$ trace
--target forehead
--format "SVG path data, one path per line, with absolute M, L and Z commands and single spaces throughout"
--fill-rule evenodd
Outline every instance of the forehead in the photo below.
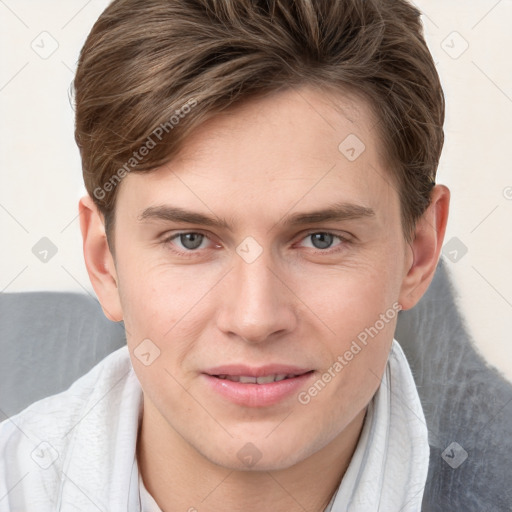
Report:
M 244 213 L 259 216 L 278 215 L 300 203 L 301 210 L 311 207 L 317 208 L 323 203 L 353 202 L 376 210 L 396 207 L 397 196 L 393 181 L 384 163 L 380 139 L 375 129 L 377 123 L 370 106 L 362 99 L 347 93 L 335 93 L 306 87 L 280 91 L 264 97 L 259 97 L 214 116 L 190 134 L 181 150 L 168 164 L 149 173 L 131 173 L 123 181 L 118 194 L 118 203 L 129 204 L 134 216 L 149 207 L 169 203 L 178 206 L 193 205 L 196 209 L 209 210 L 225 217 Z
M 207 160 L 215 157 L 228 158 L 233 162 L 241 160 L 245 163 L 244 168 L 252 169 L 250 158 L 256 154 L 258 158 L 253 162 L 256 166 L 275 170 L 284 161 L 290 162 L 296 159 L 306 162 L 308 153 L 313 158 L 333 162 L 343 155 L 351 162 L 368 149 L 372 156 L 382 150 L 378 134 L 374 133 L 374 127 L 378 124 L 370 106 L 365 100 L 351 93 L 345 92 L 336 94 L 333 90 L 320 89 L 304 86 L 299 88 L 292 88 L 257 97 L 219 113 L 205 122 L 191 134 L 181 151 L 173 160 L 174 166 L 184 161 L 200 163 L 201 159 Z M 350 145 L 339 145 L 349 137 L 356 145 L 356 154 L 350 154 Z M 279 167 L 281 172 L 288 170 L 293 173 L 297 170 L 290 166 Z M 241 166 L 237 175 L 242 179 L 244 174 Z M 262 144 L 267 148 L 267 152 L 261 153 Z M 269 167 L 268 160 L 273 160 L 276 164 Z

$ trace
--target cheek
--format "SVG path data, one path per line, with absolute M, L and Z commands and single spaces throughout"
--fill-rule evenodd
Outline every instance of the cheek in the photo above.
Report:
M 301 297 L 307 297 L 307 305 L 320 321 L 315 324 L 322 330 L 322 334 L 317 333 L 317 340 L 322 346 L 327 356 L 324 370 L 333 396 L 328 391 L 324 396 L 331 395 L 334 404 L 347 408 L 352 404 L 365 404 L 377 388 L 384 370 L 393 338 L 400 307 L 397 301 L 400 287 L 399 272 L 399 261 L 385 258 L 372 260 L 373 264 L 360 263 L 355 268 L 333 271 L 328 275 L 311 276 L 306 280 L 302 280 Z M 341 401 L 335 397 L 345 397 Z
M 160 337 L 164 336 L 167 331 L 173 327 L 186 312 L 188 306 L 201 291 L 201 279 L 196 278 L 194 284 L 188 281 L 185 274 L 177 269 L 172 269 L 164 265 L 154 265 L 143 258 L 134 258 L 121 261 L 118 266 L 118 273 L 120 285 L 120 293 L 126 327 L 133 330 L 148 329 L 154 332 L 158 332 Z
M 335 333 L 320 340 L 329 355 L 325 366 L 319 370 L 317 380 L 299 396 L 299 402 L 309 417 L 321 418 L 322 428 L 333 436 L 339 433 L 368 403 L 379 387 L 386 365 L 393 338 L 399 306 L 396 302 L 394 307 L 382 298 L 384 293 L 379 294 L 374 289 L 374 295 L 368 296 L 359 288 L 360 294 L 354 293 L 342 303 L 340 296 L 339 307 L 335 310 L 336 315 L 327 320 Z M 311 423 L 308 428 L 316 430 L 316 423 Z
M 173 404 L 180 404 L 183 414 L 187 414 L 189 399 L 184 390 L 186 380 L 189 376 L 186 370 L 190 353 L 194 351 L 201 332 L 206 328 L 204 323 L 208 316 L 204 309 L 210 306 L 207 301 L 200 301 L 205 294 L 203 287 L 184 282 L 177 273 L 157 271 L 149 272 L 134 268 L 132 272 L 120 277 L 122 284 L 120 295 L 124 313 L 127 341 L 133 366 L 142 387 L 153 403 L 162 405 L 171 400 Z M 149 351 L 152 359 L 157 354 L 154 360 L 148 366 L 142 361 L 141 354 Z
M 356 265 L 349 268 L 332 269 L 328 272 L 322 270 L 296 281 L 298 294 L 309 308 L 321 320 L 331 333 L 342 338 L 355 337 L 363 329 L 371 326 L 378 320 L 380 316 L 393 307 L 399 295 L 400 290 L 399 267 L 397 263 L 393 263 L 393 258 L 374 258 L 370 261 L 358 261 Z
M 181 366 L 187 355 L 193 351 L 200 336 L 214 316 L 214 296 L 211 292 L 218 278 L 215 274 L 206 275 L 201 269 L 191 266 L 184 268 L 173 268 L 166 265 L 147 266 L 126 264 L 119 267 L 120 293 L 128 344 L 132 353 L 144 339 L 151 339 L 162 353 L 159 362 L 165 361 L 166 367 L 173 371 Z

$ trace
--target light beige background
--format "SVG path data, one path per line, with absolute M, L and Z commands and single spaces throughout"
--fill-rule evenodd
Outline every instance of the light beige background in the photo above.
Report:
M 446 260 L 460 294 L 460 306 L 478 346 L 487 359 L 512 380 L 512 242 L 512 71 L 512 0 L 423 0 L 415 3 L 422 10 L 426 36 L 443 82 L 447 99 L 446 142 L 437 180 L 452 189 L 452 207 L 445 248 Z M 73 1 L 0 0 L 0 42 L 2 59 L 0 69 L 0 236 L 1 243 L 0 291 L 69 290 L 93 293 L 83 264 L 76 201 L 83 193 L 79 157 L 73 138 L 73 114 L 68 95 L 79 51 L 90 28 L 108 2 L 103 0 Z M 43 264 L 31 250 L 42 237 L 48 237 L 57 249 L 56 255 Z

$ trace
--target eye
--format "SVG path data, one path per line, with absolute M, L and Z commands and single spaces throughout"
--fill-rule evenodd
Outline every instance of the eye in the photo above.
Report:
M 164 239 L 164 243 L 169 243 L 177 246 L 178 252 L 189 252 L 197 250 L 197 249 L 206 248 L 206 245 L 203 245 L 204 243 L 208 244 L 209 240 L 204 234 L 196 232 L 183 232 L 172 235 L 165 240 Z
M 302 241 L 310 241 L 311 245 L 304 245 L 307 247 L 311 247 L 320 250 L 324 250 L 332 248 L 335 241 L 338 240 L 341 242 L 334 246 L 341 245 L 341 243 L 346 241 L 346 239 L 338 235 L 332 233 L 326 232 L 315 232 L 307 235 Z

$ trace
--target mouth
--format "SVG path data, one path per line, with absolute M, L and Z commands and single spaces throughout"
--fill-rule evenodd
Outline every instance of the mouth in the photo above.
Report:
M 255 369 L 243 369 L 238 368 L 229 368 L 213 369 L 203 374 L 206 383 L 216 396 L 240 406 L 251 407 L 266 407 L 285 402 L 285 400 L 297 395 L 301 389 L 305 387 L 316 372 L 312 370 L 293 368 L 281 368 L 271 371 L 265 368 Z
M 238 382 L 244 384 L 259 384 L 259 385 L 272 383 L 295 378 L 313 372 L 311 371 L 298 374 L 272 374 L 264 376 L 258 376 L 258 377 L 246 375 L 227 375 L 229 374 L 212 375 L 212 376 L 222 380 L 228 380 L 232 382 Z

